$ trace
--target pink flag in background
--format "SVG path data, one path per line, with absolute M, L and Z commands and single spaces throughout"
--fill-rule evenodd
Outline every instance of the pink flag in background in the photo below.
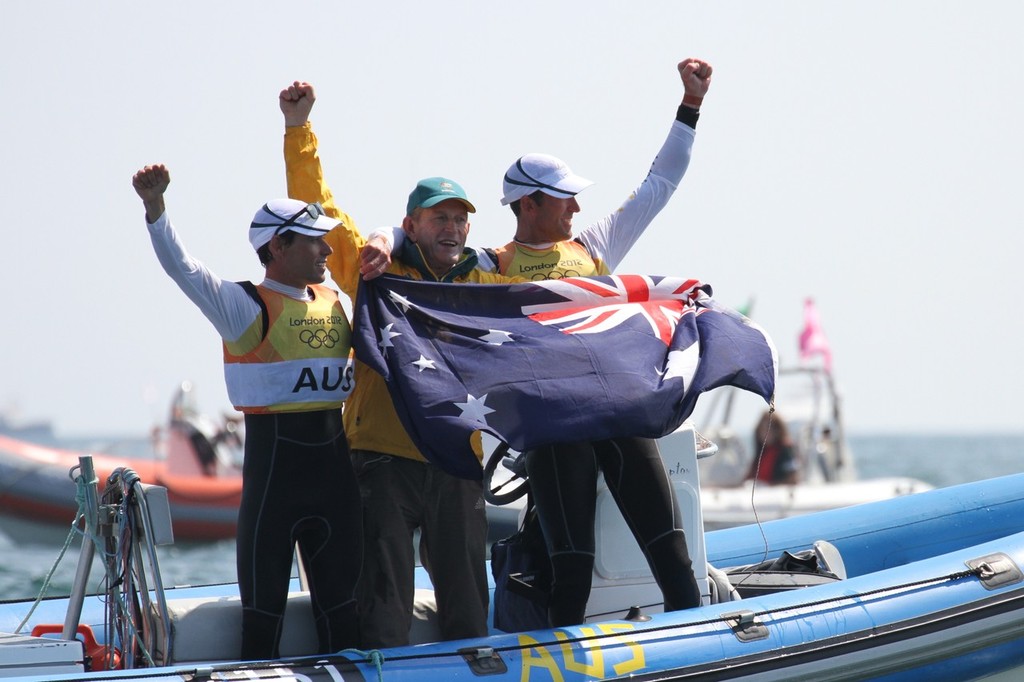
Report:
M 806 361 L 817 355 L 822 356 L 823 364 L 826 371 L 831 372 L 831 352 L 828 341 L 821 327 L 819 316 L 812 298 L 806 298 L 804 305 L 804 327 L 799 338 L 800 353 L 801 361 Z

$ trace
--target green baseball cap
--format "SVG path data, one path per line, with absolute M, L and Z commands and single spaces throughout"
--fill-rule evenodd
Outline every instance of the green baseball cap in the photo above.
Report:
M 431 207 L 449 199 L 455 199 L 464 203 L 470 213 L 475 213 L 475 207 L 468 199 L 464 190 L 457 182 L 443 177 L 431 177 L 419 181 L 409 196 L 407 207 L 407 215 L 411 215 L 416 208 L 424 208 Z

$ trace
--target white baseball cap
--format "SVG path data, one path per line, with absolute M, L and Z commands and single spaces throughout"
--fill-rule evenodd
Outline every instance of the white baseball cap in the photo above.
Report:
M 322 237 L 342 221 L 327 216 L 319 203 L 308 203 L 293 199 L 275 199 L 268 202 L 256 212 L 249 229 L 249 240 L 255 251 L 270 242 L 273 236 L 282 232 L 290 231 L 309 236 Z
M 523 156 L 510 166 L 504 177 L 502 205 L 507 205 L 539 190 L 549 195 L 562 198 L 573 196 L 594 183 L 574 174 L 564 162 L 552 155 L 533 153 Z

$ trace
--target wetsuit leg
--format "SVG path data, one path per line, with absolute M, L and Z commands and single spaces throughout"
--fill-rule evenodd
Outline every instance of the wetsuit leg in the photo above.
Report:
M 421 555 L 428 570 L 434 587 L 442 639 L 449 640 L 486 636 L 489 593 L 486 564 L 487 528 L 482 481 L 459 479 L 433 466 L 427 466 L 426 493 L 424 504 L 424 522 L 421 528 Z
M 606 483 L 624 518 L 646 557 L 656 580 L 663 593 L 665 612 L 700 606 L 700 592 L 694 574 L 685 539 L 681 517 L 675 500 L 671 482 L 659 452 L 656 441 L 642 438 L 622 438 L 592 443 Z
M 527 452 L 527 469 L 531 491 L 551 559 L 552 579 L 548 608 L 551 627 L 572 625 L 584 622 L 586 604 L 589 598 L 594 564 L 595 536 L 596 485 L 598 469 L 593 449 L 589 443 L 566 443 Z
M 312 599 L 322 653 L 356 644 L 355 587 L 362 561 L 362 544 L 359 499 L 338 410 L 276 415 L 246 415 L 246 437 L 242 500 L 240 505 L 237 539 L 237 564 L 242 607 L 242 658 L 251 660 L 277 657 L 295 543 L 299 542 L 310 578 Z
M 346 648 L 359 646 L 356 588 L 362 566 L 363 545 L 360 496 L 339 411 L 331 413 L 322 435 L 318 437 L 314 428 L 300 415 L 295 419 L 288 419 L 280 432 L 282 440 L 292 443 L 306 456 L 301 475 L 306 487 L 291 490 L 291 494 L 302 499 L 292 533 L 302 557 L 307 576 L 321 654 L 336 652 Z
M 413 539 L 415 530 L 419 525 L 427 464 L 400 457 L 356 449 L 352 454 L 362 497 L 364 532 L 366 547 L 362 574 L 359 584 L 360 623 L 363 648 L 379 648 L 408 645 L 414 595 L 415 556 Z
M 249 660 L 277 657 L 282 620 L 292 559 L 292 544 L 289 532 L 282 532 L 278 524 L 271 524 L 273 533 L 265 531 L 265 516 L 275 516 L 285 500 L 271 498 L 268 494 L 272 482 L 276 459 L 280 456 L 277 447 L 274 417 L 265 415 L 245 415 L 247 437 L 244 448 L 243 485 L 236 534 L 236 562 L 242 609 L 242 659 Z

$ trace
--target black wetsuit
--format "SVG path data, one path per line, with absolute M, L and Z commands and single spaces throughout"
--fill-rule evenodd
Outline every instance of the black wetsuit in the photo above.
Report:
M 321 654 L 359 645 L 355 592 L 362 560 L 360 497 L 342 424 L 340 409 L 295 413 L 245 415 L 246 436 L 243 475 L 246 481 L 239 512 L 237 539 L 237 569 L 243 609 L 243 659 L 277 658 L 292 562 L 292 547 L 297 544 L 308 577 Z
M 598 471 L 602 472 L 609 489 L 648 561 L 663 595 L 665 612 L 700 606 L 700 592 L 693 572 L 680 517 L 670 482 L 655 441 L 641 438 L 621 438 L 594 442 L 560 444 L 528 452 L 526 461 L 531 489 L 551 559 L 553 579 L 548 607 L 550 626 L 559 627 L 583 623 L 591 588 L 595 556 L 595 523 Z

